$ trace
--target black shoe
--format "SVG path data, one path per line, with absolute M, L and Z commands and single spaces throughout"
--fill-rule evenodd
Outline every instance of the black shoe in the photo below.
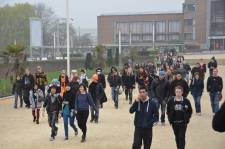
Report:
M 86 140 L 86 138 L 83 134 L 82 136 L 81 143 L 84 143 Z
M 76 127 L 74 130 L 75 134 L 76 137 L 78 134 L 78 129 Z
M 33 120 L 34 123 L 36 121 L 36 117 L 34 117 Z
M 37 124 L 39 124 L 39 120 L 37 118 L 36 123 Z
M 65 141 L 68 140 L 68 137 L 65 137 L 64 139 Z
M 129 101 L 129 104 L 132 104 L 132 101 Z
M 128 100 L 128 96 L 127 95 L 126 100 Z
M 95 119 L 95 123 L 98 123 L 98 119 Z
M 14 109 L 17 109 L 17 106 L 14 106 Z
M 56 128 L 55 132 L 55 136 L 57 136 L 58 128 Z
M 93 116 L 90 121 L 91 124 L 94 120 Z

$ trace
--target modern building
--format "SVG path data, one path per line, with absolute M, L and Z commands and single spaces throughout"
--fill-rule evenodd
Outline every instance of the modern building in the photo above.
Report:
M 129 49 L 133 47 L 140 49 L 159 48 L 174 48 L 178 50 L 193 49 L 224 49 L 225 37 L 225 0 L 186 0 L 183 4 L 183 11 L 181 12 L 144 13 L 130 14 L 106 14 L 98 16 L 97 20 L 98 24 L 98 43 L 103 45 L 110 49 L 117 48 L 121 40 L 121 45 L 123 50 Z

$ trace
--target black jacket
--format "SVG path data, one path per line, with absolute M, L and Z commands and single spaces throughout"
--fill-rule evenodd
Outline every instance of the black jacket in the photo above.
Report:
M 123 86 L 127 87 L 125 88 L 128 89 L 134 89 L 135 87 L 135 76 L 133 75 L 127 76 L 129 75 L 124 75 L 122 76 Z
M 147 100 L 149 101 L 143 102 L 142 101 L 136 102 L 136 100 L 130 108 L 130 112 L 131 114 L 135 112 L 134 124 L 136 128 L 151 128 L 155 122 L 157 122 L 159 118 L 159 115 L 157 106 L 156 102 L 151 99 Z
M 204 83 L 203 79 L 199 78 L 198 80 L 194 78 L 194 80 L 193 78 L 190 84 L 190 90 L 192 95 L 201 96 L 204 89 Z
M 225 104 L 224 102 L 220 109 L 215 115 L 212 122 L 212 126 L 215 131 L 221 132 L 225 132 Z
M 99 79 L 99 83 L 101 83 L 104 89 L 106 88 L 105 75 L 102 73 L 98 75 Z
M 22 87 L 23 85 L 22 80 L 16 80 L 13 85 L 12 92 L 12 94 L 17 93 L 18 94 L 22 94 Z
M 179 85 L 183 87 L 183 96 L 186 97 L 188 96 L 189 92 L 189 87 L 187 83 L 184 79 L 179 80 L 175 79 L 177 80 L 173 80 L 171 83 L 170 88 L 170 96 L 175 96 L 175 87 Z
M 62 99 L 60 95 L 58 94 L 52 95 L 50 94 L 46 97 L 43 107 L 47 109 L 45 110 L 49 113 L 55 112 L 59 113 L 60 110 L 61 112 L 62 106 Z M 54 98 L 54 100 L 52 103 L 52 98 Z
M 170 87 L 169 81 L 165 80 L 167 79 L 162 80 L 156 79 L 152 82 L 151 89 L 151 97 L 154 97 L 159 98 L 164 100 L 169 97 L 169 85 Z
M 218 68 L 217 67 L 217 62 L 216 61 L 212 62 L 210 61 L 208 64 L 208 69 Z
M 23 89 L 28 90 L 29 90 L 33 89 L 35 81 L 34 82 L 34 78 L 32 74 L 28 75 L 26 73 L 22 78 Z
M 88 90 L 92 97 L 94 103 L 97 107 L 97 102 L 99 99 L 99 103 L 101 101 L 104 96 L 104 91 L 103 87 L 101 83 L 92 82 L 89 86 L 89 90 Z
M 120 74 L 114 75 L 111 73 L 109 73 L 108 77 L 107 81 L 108 80 L 110 87 L 120 87 L 122 84 L 122 80 L 120 76 L 118 75 Z
M 188 124 L 192 115 L 192 107 L 190 102 L 187 98 L 183 98 L 182 104 L 182 108 L 184 113 L 184 123 Z M 174 123 L 175 115 L 175 101 L 174 97 L 172 98 L 171 98 L 167 104 L 167 113 L 168 119 L 171 125 L 172 124 Z
M 68 104 L 69 105 L 69 109 L 72 110 L 74 109 L 75 103 L 75 97 L 72 91 L 70 90 L 71 91 L 67 91 L 64 93 L 63 100 L 63 105 Z M 64 108 L 64 107 L 65 106 L 61 107 Z
M 223 88 L 223 81 L 221 77 L 217 76 L 216 77 L 214 76 L 210 76 L 207 81 L 207 91 L 210 92 L 221 92 Z

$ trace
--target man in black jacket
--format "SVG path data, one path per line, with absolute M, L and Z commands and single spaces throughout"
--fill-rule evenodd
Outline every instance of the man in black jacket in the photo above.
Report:
M 118 97 L 120 89 L 120 87 L 122 84 L 122 80 L 116 68 L 114 67 L 112 67 L 107 79 L 111 88 L 112 100 L 113 98 L 115 108 L 118 109 L 118 101 L 119 101 Z
M 96 107 L 96 109 L 92 108 L 91 109 L 91 118 L 90 122 L 91 122 L 95 121 L 93 122 L 98 123 L 99 117 L 99 108 L 101 103 L 101 99 L 102 99 L 104 94 L 102 93 L 104 92 L 103 87 L 101 83 L 99 83 L 98 79 L 99 79 L 97 74 L 94 74 L 92 77 L 92 81 L 90 85 L 89 86 L 89 92 L 91 95 L 93 99 L 93 101 Z
M 62 99 L 60 95 L 56 93 L 57 88 L 58 87 L 53 85 L 52 87 L 51 85 L 51 93 L 47 95 L 46 99 L 43 106 L 43 114 L 44 112 L 45 107 L 48 114 L 48 121 L 49 125 L 51 128 L 51 136 L 50 141 L 52 141 L 56 138 L 55 137 L 57 134 L 58 129 L 55 124 L 58 118 L 59 114 L 62 109 Z
M 30 108 L 29 93 L 30 90 L 33 89 L 35 81 L 34 82 L 34 78 L 29 69 L 28 67 L 25 71 L 25 73 L 23 77 L 22 76 L 23 90 L 23 98 L 26 105 L 25 107 Z
M 175 88 L 175 92 L 176 96 L 170 99 L 167 105 L 167 111 L 168 119 L 173 129 L 176 141 L 177 149 L 184 149 L 185 147 L 185 137 L 187 126 L 188 122 L 189 123 L 192 113 L 192 107 L 190 101 L 186 98 L 182 96 L 183 92 L 183 88 L 180 86 L 176 86 Z
M 182 77 L 181 73 L 179 72 L 177 72 L 175 80 L 172 81 L 170 87 L 170 94 L 171 98 L 173 96 L 175 96 L 175 87 L 179 85 L 183 88 L 183 96 L 186 97 L 188 96 L 189 92 L 189 87 L 187 83 Z
M 159 74 L 159 79 L 155 79 L 152 84 L 151 87 L 151 96 L 152 98 L 156 98 L 158 102 L 161 107 L 161 122 L 163 126 L 165 123 L 165 111 L 166 105 L 169 95 L 169 82 L 165 79 L 166 73 L 164 71 L 160 71 Z
M 212 112 L 215 113 L 219 110 L 219 99 L 220 101 L 219 97 L 221 94 L 223 87 L 223 81 L 221 77 L 219 76 L 218 75 L 218 70 L 219 69 L 215 68 L 213 70 L 213 75 L 208 77 L 207 84 L 207 90 L 209 93 L 211 102 Z
M 139 91 L 139 95 L 138 97 L 133 104 L 130 109 L 130 114 L 135 113 L 134 123 L 135 127 L 134 137 L 132 149 L 140 149 L 142 145 L 142 139 L 144 144 L 144 149 L 150 149 L 152 141 L 152 128 L 154 125 L 154 124 L 158 122 L 158 110 L 155 101 L 148 97 L 148 94 L 145 87 L 140 87 Z
M 212 57 L 210 60 L 209 64 L 208 62 L 208 67 L 210 76 L 213 75 L 213 69 L 216 68 L 217 68 L 217 62 L 215 58 L 216 57 Z

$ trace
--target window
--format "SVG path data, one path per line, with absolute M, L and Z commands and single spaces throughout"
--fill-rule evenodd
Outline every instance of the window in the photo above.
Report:
M 156 41 L 165 41 L 166 40 L 166 36 L 164 35 L 156 35 Z
M 144 22 L 143 25 L 143 34 L 153 33 L 153 22 Z
M 134 34 L 141 34 L 142 32 L 142 23 L 136 22 L 134 23 L 130 23 L 130 32 Z
M 165 33 L 166 31 L 166 23 L 164 22 L 156 22 L 156 32 L 159 33 Z
M 193 40 L 193 33 L 184 33 L 184 40 Z
M 193 26 L 193 19 L 184 19 L 184 25 L 189 26 Z
M 132 41 L 133 42 L 140 42 L 141 40 L 141 36 L 139 35 L 132 35 L 132 39 L 131 37 Z
M 143 35 L 143 41 L 152 41 L 152 35 Z
M 170 41 L 177 40 L 179 40 L 179 35 L 169 35 L 168 37 Z
M 194 4 L 183 4 L 183 11 L 195 11 L 196 7 L 196 5 Z
M 180 21 L 170 21 L 169 24 L 169 32 L 172 33 L 179 33 L 181 30 L 181 25 Z
M 120 30 L 121 32 L 121 34 L 129 34 L 129 23 L 125 23 L 119 22 L 121 23 L 117 23 L 117 29 L 116 27 L 117 30 L 117 34 Z

